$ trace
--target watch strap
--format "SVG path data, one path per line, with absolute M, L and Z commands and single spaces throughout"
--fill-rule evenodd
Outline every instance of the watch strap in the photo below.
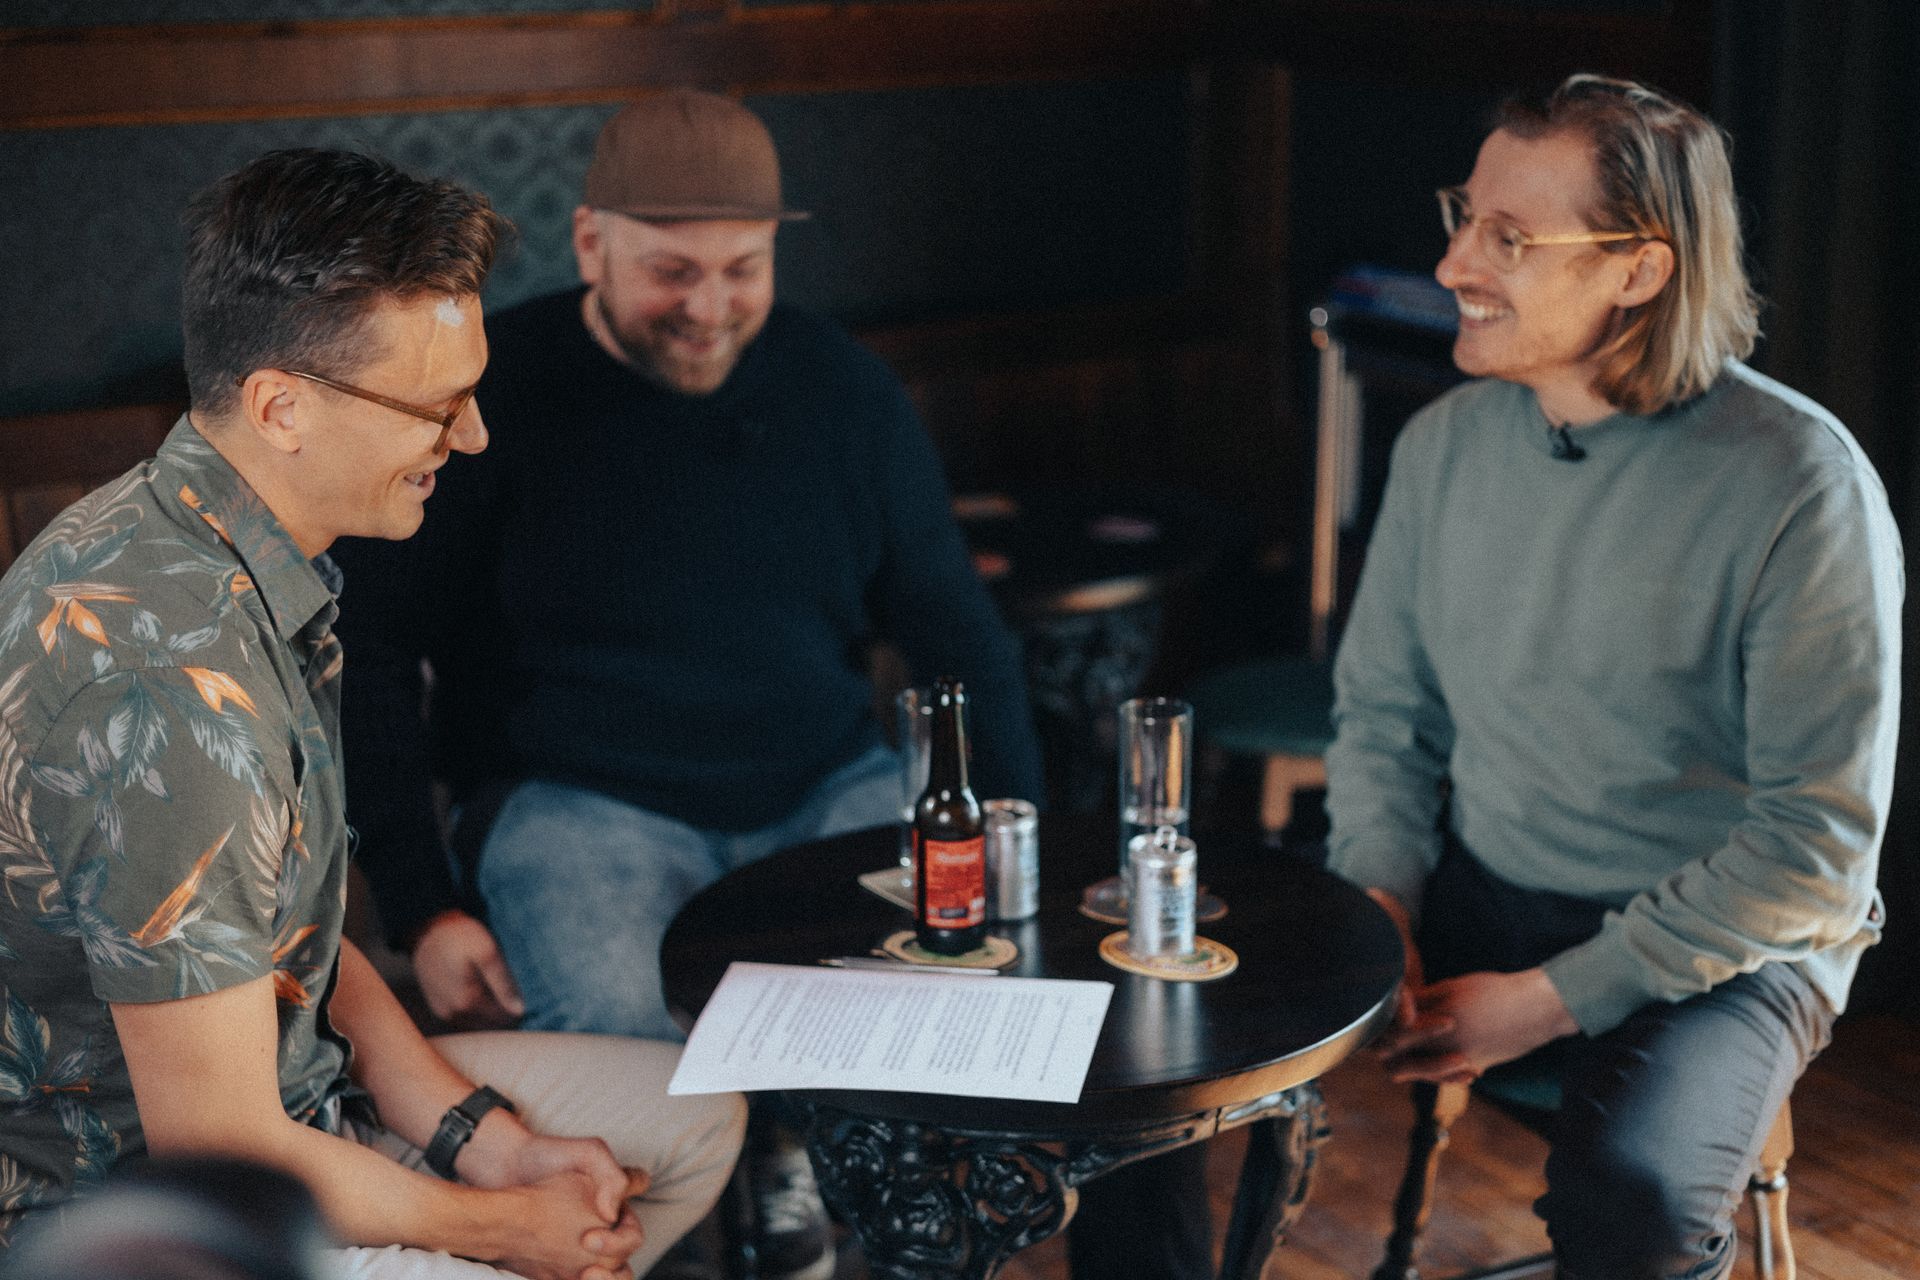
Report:
M 516 1110 L 510 1101 L 489 1086 L 482 1085 L 466 1098 L 449 1109 L 443 1116 L 425 1152 L 424 1158 L 427 1167 L 445 1180 L 455 1179 L 454 1164 L 458 1154 L 472 1136 L 482 1118 L 495 1108 L 503 1108 L 511 1113 Z

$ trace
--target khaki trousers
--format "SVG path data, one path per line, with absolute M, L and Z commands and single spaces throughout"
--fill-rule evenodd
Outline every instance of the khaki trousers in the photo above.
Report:
M 630 1260 L 634 1275 L 641 1276 L 712 1208 L 728 1178 L 742 1141 L 746 1111 L 741 1097 L 731 1094 L 669 1097 L 665 1089 L 679 1058 L 679 1045 L 620 1037 L 510 1031 L 452 1035 L 435 1038 L 434 1047 L 474 1082 L 489 1084 L 514 1102 L 520 1117 L 537 1133 L 604 1138 L 621 1165 L 645 1169 L 652 1176 L 648 1192 L 634 1202 L 646 1239 Z M 339 1250 L 333 1259 L 337 1280 L 497 1280 L 512 1273 L 438 1252 L 393 1246 Z M 398 1137 L 378 1128 L 353 1128 L 350 1135 L 409 1167 L 424 1170 L 424 1152 Z

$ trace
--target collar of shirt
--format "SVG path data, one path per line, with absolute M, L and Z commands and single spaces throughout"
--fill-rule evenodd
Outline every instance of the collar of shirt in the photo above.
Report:
M 205 540 L 222 542 L 241 560 L 278 634 L 290 643 L 304 631 L 327 629 L 337 614 L 338 571 L 324 553 L 310 561 L 256 491 L 183 415 L 161 446 L 155 458 L 156 491 L 161 501 L 173 507 L 182 526 Z

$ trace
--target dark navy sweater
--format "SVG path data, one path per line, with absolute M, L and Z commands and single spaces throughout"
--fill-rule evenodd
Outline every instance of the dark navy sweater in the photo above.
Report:
M 388 932 L 398 940 L 457 900 L 429 803 L 428 775 L 449 780 L 457 801 L 533 776 L 587 786 L 704 829 L 748 831 L 786 816 L 819 780 L 880 742 L 865 654 L 877 637 L 898 646 L 917 680 L 953 674 L 969 687 L 977 794 L 1038 797 L 1039 764 L 1016 647 L 971 567 L 937 458 L 896 377 L 833 323 L 778 305 L 726 383 L 710 396 L 686 396 L 655 385 L 609 357 L 585 331 L 575 290 L 529 301 L 488 321 L 492 358 L 478 397 L 492 440 L 483 455 L 454 455 L 440 472 L 421 533 L 405 544 L 343 539 L 334 552 L 347 577 L 338 629 L 346 651 L 343 722 L 349 809 Z M 420 721 L 422 657 L 434 672 L 430 738 Z

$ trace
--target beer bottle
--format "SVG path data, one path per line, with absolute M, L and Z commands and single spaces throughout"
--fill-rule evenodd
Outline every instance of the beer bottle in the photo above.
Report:
M 955 956 L 979 948 L 985 940 L 986 896 L 983 819 L 980 804 L 969 787 L 963 689 L 960 681 L 944 678 L 934 684 L 928 781 L 914 808 L 913 833 L 916 892 L 916 940 L 926 951 Z

